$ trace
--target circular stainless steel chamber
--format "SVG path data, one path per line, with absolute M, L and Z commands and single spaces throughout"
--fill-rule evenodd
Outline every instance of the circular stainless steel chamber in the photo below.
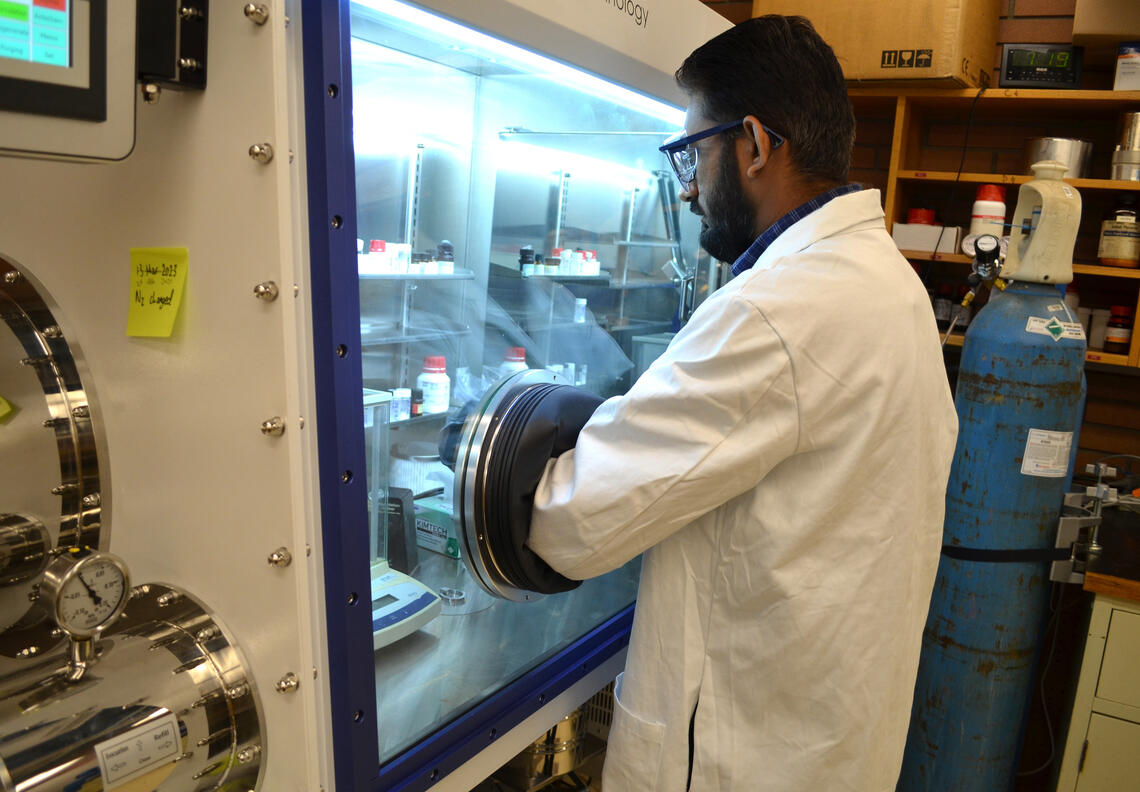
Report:
M 72 339 L 67 338 L 50 295 L 26 270 L 0 256 L 0 318 L 11 333 L 0 333 L 0 397 L 4 398 L 0 429 L 4 437 L 5 476 L 0 477 L 0 541 L 5 559 L 0 575 L 0 656 L 15 657 L 32 645 L 46 651 L 52 641 L 42 613 L 28 607 L 47 557 L 42 549 L 106 546 L 108 538 L 103 517 L 109 505 L 109 489 L 105 471 L 100 470 L 101 445 L 97 409 L 80 351 Z
M 510 558 L 497 550 L 490 531 L 498 527 L 488 522 L 495 519 L 496 486 L 489 463 L 507 441 L 506 434 L 519 427 L 515 417 L 538 392 L 563 383 L 557 375 L 545 370 L 526 370 L 508 376 L 489 388 L 465 422 L 456 455 L 454 492 L 454 511 L 463 559 L 471 575 L 484 590 L 493 596 L 515 601 L 534 601 L 543 595 L 519 587 L 510 569 Z
M 239 653 L 218 622 L 198 602 L 180 590 L 155 584 L 134 587 L 123 615 L 95 641 L 86 667 L 78 674 L 66 651 L 27 659 L 21 671 L 0 678 L 0 788 L 6 792 L 64 792 L 70 790 L 119 787 L 174 792 L 204 792 L 208 790 L 253 790 L 258 784 L 263 751 L 257 697 Z

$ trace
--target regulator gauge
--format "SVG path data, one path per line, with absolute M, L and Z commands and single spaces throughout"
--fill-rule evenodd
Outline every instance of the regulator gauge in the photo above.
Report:
M 71 548 L 51 562 L 45 571 L 40 589 L 40 595 L 59 627 L 73 639 L 93 638 L 112 623 L 123 612 L 129 597 L 129 576 L 124 562 L 116 556 L 101 552 Z

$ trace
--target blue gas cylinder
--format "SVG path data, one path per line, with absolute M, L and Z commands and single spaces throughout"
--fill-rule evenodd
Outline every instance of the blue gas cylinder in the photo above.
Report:
M 1012 789 L 1047 608 L 1049 580 L 1049 560 L 1069 473 L 1072 448 L 1076 446 L 1085 389 L 1084 372 L 1086 342 L 1077 322 L 1051 284 L 1012 283 L 977 314 L 966 333 L 955 397 L 960 431 L 947 489 L 943 549 L 926 626 L 904 761 L 897 789 L 901 792 L 991 792 Z

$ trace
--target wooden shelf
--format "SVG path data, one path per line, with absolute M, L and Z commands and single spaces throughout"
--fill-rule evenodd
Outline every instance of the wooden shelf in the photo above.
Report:
M 1132 279 L 1140 279 L 1140 269 L 1135 269 L 1098 265 L 1075 263 L 1073 267 L 1074 274 L 1109 277 Z
M 1024 88 L 987 88 L 982 95 L 982 101 L 1000 100 L 1004 103 L 1011 101 L 1047 101 L 1053 106 L 1060 102 L 1127 104 L 1140 102 L 1140 90 L 1134 91 L 1051 89 Z M 979 89 L 951 89 L 912 87 L 877 87 L 873 85 L 850 84 L 848 93 L 853 97 L 882 97 L 905 98 L 917 100 L 973 100 Z
M 916 181 L 982 183 L 1020 185 L 1032 180 L 1032 176 L 1019 174 L 965 173 L 959 174 L 948 171 L 898 170 L 899 180 Z M 1079 178 L 1081 179 L 1065 179 L 1066 183 L 1080 189 L 1140 191 L 1140 182 L 1136 181 Z
M 1140 280 L 1140 268 L 1136 269 L 1089 264 L 1085 264 L 1077 262 L 1073 266 L 1074 275 L 1080 275 L 1132 279 Z M 961 264 L 969 264 L 973 261 L 969 256 L 960 254 L 938 253 L 923 251 L 900 249 L 900 253 L 909 260 L 922 261 L 938 261 Z
M 907 259 L 925 261 L 942 261 L 954 263 L 971 264 L 972 258 L 963 254 L 939 253 L 934 253 L 927 251 L 900 249 L 900 253 Z
M 1060 105 L 1069 110 L 1101 110 L 1111 112 L 1133 110 L 1140 101 L 1140 91 L 1030 89 L 1024 88 L 991 88 L 984 91 L 978 102 L 979 106 L 1008 108 L 1014 112 L 1039 111 L 1056 111 Z M 978 94 L 978 89 L 951 90 L 928 88 L 897 88 L 850 86 L 849 93 L 853 100 L 883 98 L 905 99 L 911 104 L 925 108 L 934 107 L 958 112 L 963 107 L 968 108 Z
M 1127 355 L 1107 353 L 1094 350 L 1086 352 L 1086 362 L 1117 366 L 1129 366 L 1129 358 Z M 956 333 L 952 333 L 945 343 L 945 347 L 962 347 L 964 343 L 964 334 Z M 940 331 L 940 336 L 944 335 L 944 331 Z
M 1129 366 L 1129 355 L 1107 353 L 1099 351 L 1090 351 L 1086 353 L 1086 361 L 1091 362 L 1119 366 Z

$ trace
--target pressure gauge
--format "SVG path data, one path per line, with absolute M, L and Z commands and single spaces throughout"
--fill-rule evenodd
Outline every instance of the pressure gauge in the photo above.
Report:
M 39 595 L 60 628 L 72 638 L 93 638 L 112 623 L 123 611 L 129 597 L 129 578 L 127 568 L 122 560 L 108 553 L 70 548 L 50 563 L 44 573 Z

